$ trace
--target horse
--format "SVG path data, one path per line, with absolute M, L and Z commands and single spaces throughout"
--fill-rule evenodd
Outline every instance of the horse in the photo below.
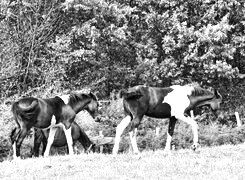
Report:
M 77 141 L 78 141 L 81 143 L 84 148 L 86 153 L 87 153 L 91 150 L 94 151 L 95 149 L 95 145 L 89 138 L 82 128 L 74 121 L 71 125 L 71 131 L 73 143 L 73 148 Z M 32 155 L 35 155 L 33 156 L 38 157 L 39 155 L 39 151 L 41 143 L 43 144 L 41 155 L 42 154 L 43 156 L 46 148 L 48 135 L 49 134 L 48 130 L 43 130 L 35 128 L 34 139 L 34 145 Z M 52 146 L 57 147 L 61 147 L 67 145 L 66 138 L 64 132 L 62 128 L 58 127 L 56 132 Z
M 55 134 L 57 127 L 62 127 L 64 131 L 67 142 L 70 155 L 74 154 L 72 146 L 71 125 L 74 120 L 77 113 L 84 109 L 86 110 L 94 117 L 96 116 L 98 108 L 98 102 L 96 96 L 92 92 L 88 93 L 73 93 L 69 95 L 60 96 L 56 96 L 53 98 L 41 99 L 43 98 L 26 97 L 19 100 L 13 103 L 12 108 L 13 116 L 15 121 L 17 125 L 17 128 L 13 129 L 10 136 L 13 148 L 13 155 L 14 159 L 20 156 L 20 147 L 28 131 L 33 127 L 43 129 L 50 129 L 49 138 L 48 136 L 46 151 L 45 149 L 44 155 L 45 157 L 49 155 L 50 148 L 53 142 Z
M 184 86 L 176 85 L 164 88 L 156 87 L 152 87 L 139 85 L 130 88 L 127 90 L 124 89 L 119 92 L 119 96 L 124 99 L 123 100 L 124 111 L 126 116 L 118 125 L 116 129 L 115 143 L 113 149 L 113 155 L 115 156 L 118 152 L 119 147 L 120 137 L 126 127 L 129 126 L 129 134 L 134 154 L 138 154 L 139 152 L 136 141 L 136 137 L 137 129 L 144 115 L 149 117 L 160 118 L 169 118 L 169 124 L 167 134 L 167 139 L 165 149 L 165 151 L 170 151 L 171 147 L 171 141 L 177 119 L 185 122 L 191 125 L 194 136 L 193 141 L 192 149 L 195 150 L 198 145 L 198 126 L 196 122 L 190 115 L 190 111 L 197 107 L 205 106 L 209 106 L 215 114 L 220 107 L 220 103 L 222 102 L 222 96 L 216 89 L 212 90 L 208 90 L 197 86 L 186 85 Z

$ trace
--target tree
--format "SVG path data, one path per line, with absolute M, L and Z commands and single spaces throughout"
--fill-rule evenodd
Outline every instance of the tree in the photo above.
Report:
M 88 86 L 106 98 L 112 91 L 138 84 L 144 84 L 156 86 L 168 86 L 174 84 L 183 84 L 196 82 L 203 85 L 208 86 L 234 80 L 239 72 L 244 73 L 244 2 L 239 0 L 223 0 L 217 1 L 209 0 L 205 1 L 169 0 L 129 0 L 120 1 L 116 0 L 100 0 L 64 1 L 41 1 L 35 2 L 24 0 L 13 5 L 11 9 L 12 14 L 7 21 L 1 21 L 2 25 L 1 30 L 4 49 L 8 48 L 3 54 L 6 63 L 2 60 L 1 77 L 11 80 L 3 82 L 3 93 L 8 89 L 13 93 L 25 91 L 31 87 L 46 87 L 52 84 L 58 84 L 56 88 L 78 89 Z M 6 74 L 5 69 L 11 69 Z
M 1 79 L 2 87 L 0 91 L 1 94 L 10 95 L 19 92 L 28 90 L 28 89 L 50 84 L 53 78 L 51 76 L 60 71 L 53 68 L 58 66 L 54 62 L 50 61 L 48 50 L 46 44 L 48 42 L 54 38 L 59 28 L 59 22 L 61 14 L 56 1 L 48 1 L 42 0 L 34 2 L 32 1 L 19 1 L 13 2 L 8 10 L 10 13 L 5 20 L 1 21 L 1 36 L 3 39 L 1 49 L 3 50 L 1 54 Z

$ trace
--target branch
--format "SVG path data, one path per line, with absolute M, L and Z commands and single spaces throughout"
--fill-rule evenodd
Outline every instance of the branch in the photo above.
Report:
M 5 78 L 1 78 L 0 81 L 3 81 L 8 80 L 14 78 L 15 78 L 14 74 L 13 76 L 10 76 Z

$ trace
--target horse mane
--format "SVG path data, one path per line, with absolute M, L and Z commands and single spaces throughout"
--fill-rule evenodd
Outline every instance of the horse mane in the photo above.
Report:
M 195 96 L 193 97 L 198 96 L 214 96 L 214 93 L 209 90 L 205 89 L 202 88 L 198 86 L 194 86 L 192 92 L 191 91 L 191 96 Z
M 79 100 L 79 98 L 77 94 L 70 94 L 69 97 L 69 101 L 68 99 L 69 104 L 73 105 L 74 104 Z
M 94 93 L 90 92 L 89 95 L 92 99 L 98 101 L 98 99 L 96 95 Z
M 81 97 L 85 98 L 83 99 L 88 98 L 92 98 L 92 99 L 97 101 L 97 99 L 96 95 L 90 92 L 91 93 L 79 93 L 81 94 L 77 93 L 70 94 L 69 98 L 69 102 L 71 105 L 76 103 L 77 101 L 81 100 Z
M 128 91 L 124 89 L 119 92 L 119 96 L 120 98 L 131 99 L 136 99 L 141 97 L 142 96 L 143 96 L 139 89 L 135 89 L 132 91 Z

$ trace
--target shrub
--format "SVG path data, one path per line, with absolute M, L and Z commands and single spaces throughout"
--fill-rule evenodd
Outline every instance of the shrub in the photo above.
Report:
M 218 118 L 208 111 L 203 111 L 200 115 L 196 117 L 199 127 L 198 133 L 199 137 L 199 144 L 202 146 L 217 146 L 225 144 L 238 144 L 245 141 L 245 125 L 238 128 L 236 126 L 236 122 L 231 112 L 221 111 Z M 106 136 L 114 137 L 116 133 L 116 127 L 124 117 L 124 115 L 122 99 L 118 99 L 112 98 L 112 99 L 103 103 L 100 112 L 100 123 L 95 123 L 93 119 L 86 113 L 79 113 L 76 119 L 77 123 L 91 136 L 97 136 L 99 130 L 103 130 L 103 135 Z M 138 129 L 137 138 L 137 143 L 140 150 L 149 150 L 164 149 L 166 143 L 168 124 L 168 120 L 157 119 L 146 117 L 144 117 L 141 124 Z M 0 104 L 0 115 L 2 124 L 0 128 L 0 161 L 7 158 L 12 154 L 11 148 L 12 149 L 9 139 L 10 130 L 15 126 L 10 109 L 11 109 L 10 105 Z M 187 124 L 181 121 L 177 121 L 172 141 L 172 148 L 177 149 L 190 148 L 193 142 L 193 137 L 192 128 Z M 128 133 L 129 131 L 127 127 L 122 135 L 119 152 L 122 153 L 126 153 L 130 151 L 130 142 Z M 28 137 L 23 144 L 21 150 L 21 154 L 25 157 L 29 157 L 33 144 L 32 136 Z M 113 145 L 106 145 L 103 152 L 108 153 L 112 152 Z M 242 120 L 244 117 L 243 111 L 244 107 L 242 105 L 237 108 Z M 54 154 L 58 152 L 63 155 L 66 149 L 62 148 L 56 150 L 57 151 L 52 150 Z M 155 131 L 156 126 L 161 128 L 159 136 L 156 138 Z M 51 92 L 46 91 L 46 97 L 51 96 Z M 82 151 L 82 147 L 78 145 L 80 154 Z M 42 96 L 40 92 L 34 96 Z

